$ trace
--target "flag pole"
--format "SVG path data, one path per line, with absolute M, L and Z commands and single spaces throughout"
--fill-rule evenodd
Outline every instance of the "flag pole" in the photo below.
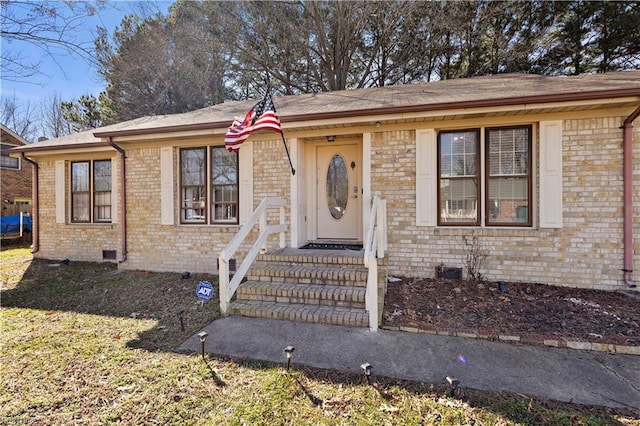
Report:
M 282 132 L 281 135 L 282 139 L 285 149 L 287 155 L 291 170 L 292 175 L 295 175 L 295 171 L 296 172 L 292 164 L 292 162 L 287 145 L 286 140 L 284 136 L 284 132 Z
M 290 166 L 291 171 L 292 175 L 295 175 L 295 169 L 294 169 L 290 155 L 282 127 L 280 127 L 281 131 L 280 133 L 281 135 L 284 146 Z M 267 94 L 271 100 L 271 104 L 273 107 L 275 113 L 276 111 L 277 114 L 276 108 L 271 95 L 271 88 L 269 78 L 268 80 L 268 76 L 265 80 L 266 80 L 267 86 Z

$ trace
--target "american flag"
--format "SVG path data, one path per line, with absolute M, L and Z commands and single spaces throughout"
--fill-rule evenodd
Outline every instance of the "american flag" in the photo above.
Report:
M 276 132 L 282 134 L 282 130 L 279 118 L 276 114 L 276 110 L 273 101 L 269 92 L 268 92 L 261 101 L 256 104 L 246 115 L 244 120 L 235 119 L 232 124 L 228 129 L 225 136 L 225 145 L 228 151 L 233 152 L 238 152 L 242 143 L 249 137 L 252 132 L 259 130 L 271 130 Z

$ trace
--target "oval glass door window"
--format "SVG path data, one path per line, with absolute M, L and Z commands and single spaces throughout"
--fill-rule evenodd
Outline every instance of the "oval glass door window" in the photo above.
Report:
M 331 160 L 328 167 L 326 181 L 327 202 L 330 213 L 333 218 L 338 220 L 342 218 L 346 210 L 348 199 L 348 177 L 346 164 L 344 159 L 341 155 L 335 154 Z

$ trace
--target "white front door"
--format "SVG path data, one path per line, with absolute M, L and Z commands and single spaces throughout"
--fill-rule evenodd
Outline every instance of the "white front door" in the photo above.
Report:
M 361 230 L 362 226 L 362 195 L 361 182 L 362 166 L 357 143 L 345 144 L 336 144 L 316 146 L 317 162 L 317 188 L 316 199 L 317 239 L 362 240 Z

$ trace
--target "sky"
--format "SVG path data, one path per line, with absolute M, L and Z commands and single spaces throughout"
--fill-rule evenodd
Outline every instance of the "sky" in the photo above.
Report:
M 74 100 L 85 94 L 92 94 L 96 96 L 103 90 L 105 85 L 95 68 L 90 65 L 81 57 L 57 50 L 53 50 L 53 55 L 49 55 L 27 43 L 15 42 L 9 43 L 2 39 L 2 50 L 9 49 L 16 52 L 21 52 L 23 58 L 36 62 L 41 61 L 38 74 L 20 81 L 11 81 L 1 78 L 0 94 L 2 98 L 14 98 L 20 106 L 29 103 L 33 106 L 38 105 L 56 95 L 62 100 Z M 106 28 L 110 35 L 126 15 L 133 13 L 141 14 L 141 5 L 145 4 L 165 12 L 170 2 L 162 1 L 134 1 L 108 0 L 104 6 L 94 15 L 84 20 L 75 32 L 70 35 L 80 42 L 92 44 L 97 34 L 96 27 L 101 26 Z M 61 1 L 46 1 L 32 0 L 30 3 L 65 8 Z

